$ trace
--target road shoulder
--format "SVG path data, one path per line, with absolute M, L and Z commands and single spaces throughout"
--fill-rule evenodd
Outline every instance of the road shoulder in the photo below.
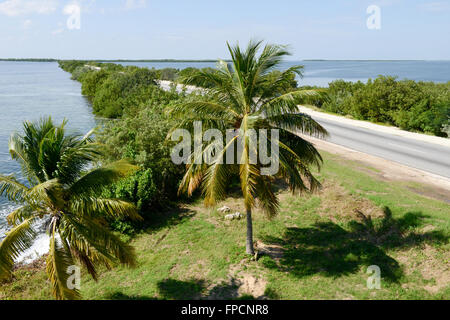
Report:
M 411 187 L 410 190 L 416 193 L 435 199 L 450 203 L 450 179 L 427 172 L 400 164 L 395 162 L 378 157 L 370 155 L 341 146 L 319 139 L 304 135 L 299 135 L 313 143 L 320 151 L 324 151 L 333 154 L 338 155 L 348 160 L 354 161 L 361 164 L 358 169 L 367 173 L 381 180 L 388 181 L 410 182 L 418 184 L 421 187 Z M 375 169 L 370 171 L 369 167 Z

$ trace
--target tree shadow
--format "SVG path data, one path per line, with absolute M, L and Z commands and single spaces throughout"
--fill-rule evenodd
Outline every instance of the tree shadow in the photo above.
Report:
M 167 228 L 171 228 L 178 225 L 183 223 L 194 217 L 196 213 L 193 211 L 181 206 L 178 206 L 165 211 L 160 211 L 149 214 L 146 215 L 146 222 L 144 227 L 143 225 L 143 230 L 147 233 L 151 233 Z
M 204 280 L 195 280 L 183 281 L 172 279 L 167 279 L 157 283 L 158 290 L 160 295 L 162 299 L 177 300 L 186 300 L 199 299 L 206 286 Z
M 302 277 L 319 274 L 331 277 L 336 277 L 358 272 L 361 266 L 376 265 L 380 267 L 383 278 L 391 282 L 397 282 L 403 274 L 398 262 L 386 253 L 386 249 L 402 247 L 410 247 L 426 241 L 439 242 L 446 242 L 448 237 L 437 231 L 422 234 L 411 232 L 412 228 L 420 226 L 422 220 L 425 216 L 419 212 L 411 212 L 398 219 L 394 219 L 389 208 L 384 208 L 384 218 L 373 220 L 358 211 L 358 221 L 351 221 L 346 229 L 332 222 L 322 222 L 308 228 L 289 228 L 281 238 L 269 237 L 264 238 L 264 242 L 280 244 L 284 249 L 283 257 L 277 261 L 270 259 L 266 259 L 262 262 L 266 267 L 288 272 L 297 277 Z
M 120 291 L 117 291 L 107 295 L 106 299 L 111 300 L 158 300 L 157 298 L 153 297 L 138 295 L 127 295 Z
M 254 300 L 255 297 L 248 295 L 240 295 L 239 288 L 241 286 L 241 282 L 233 277 L 227 281 L 210 286 L 209 287 L 207 281 L 195 279 L 193 280 L 183 281 L 172 279 L 168 279 L 158 282 L 157 286 L 161 299 L 178 300 Z

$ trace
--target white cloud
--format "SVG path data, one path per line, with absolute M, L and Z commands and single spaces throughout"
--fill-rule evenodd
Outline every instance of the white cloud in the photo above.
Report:
M 23 28 L 26 29 L 27 29 L 31 26 L 32 22 L 30 19 L 28 19 L 24 21 L 23 24 Z
M 146 7 L 147 3 L 147 1 L 145 0 L 126 0 L 126 4 L 125 5 L 126 9 L 133 9 L 142 8 Z
M 56 0 L 7 0 L 0 3 L 0 14 L 11 16 L 16 16 L 28 14 L 48 14 L 53 12 L 57 9 L 58 1 Z

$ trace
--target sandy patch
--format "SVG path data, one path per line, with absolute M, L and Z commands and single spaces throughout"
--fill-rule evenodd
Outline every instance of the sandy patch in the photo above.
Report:
M 450 252 L 445 252 L 443 256 L 439 254 L 438 250 L 427 244 L 419 251 L 425 255 L 425 259 L 418 263 L 417 261 L 418 257 L 418 253 L 413 249 L 404 252 L 395 259 L 403 266 L 406 275 L 410 275 L 415 271 L 419 271 L 424 280 L 433 280 L 433 283 L 427 284 L 422 288 L 432 294 L 435 294 L 444 289 L 450 286 L 450 267 L 449 263 L 450 259 Z M 413 287 L 416 284 L 410 283 L 405 283 L 401 286 L 406 289 Z M 428 229 L 427 226 L 421 231 L 427 232 L 423 230 Z
M 329 181 L 323 183 L 323 187 L 320 192 L 321 200 L 321 205 L 319 209 L 319 215 L 328 217 L 331 221 L 336 222 L 336 218 L 347 218 L 354 219 L 358 216 L 358 212 L 363 212 L 365 216 L 373 218 L 382 217 L 384 212 L 372 202 L 370 200 L 353 196 L 347 191 L 343 187 Z

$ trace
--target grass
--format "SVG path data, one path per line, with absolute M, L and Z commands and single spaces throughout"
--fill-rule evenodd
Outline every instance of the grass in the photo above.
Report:
M 404 183 L 380 181 L 367 173 L 367 167 L 361 172 L 358 164 L 324 152 L 325 164 L 319 176 L 325 188 L 318 194 L 293 195 L 282 189 L 279 193 L 281 204 L 280 214 L 270 222 L 256 211 L 254 223 L 255 238 L 258 254 L 256 261 L 245 255 L 245 220 L 226 221 L 216 210 L 205 209 L 200 201 L 179 208 L 169 213 L 157 213 L 152 228 L 136 236 L 131 240 L 136 249 L 139 265 L 134 269 L 118 268 L 103 271 L 97 283 L 84 274 L 81 284 L 83 298 L 88 299 L 245 299 L 259 298 L 280 299 L 450 299 L 449 249 L 450 209 L 448 204 L 419 195 Z M 49 286 L 45 276 L 43 263 L 38 261 L 33 265 L 15 271 L 15 279 L 0 286 L 0 299 L 51 299 Z M 367 267 L 377 264 L 381 270 L 381 290 L 367 289 Z M 218 206 L 228 205 L 234 211 L 244 212 L 241 199 L 231 197 Z

